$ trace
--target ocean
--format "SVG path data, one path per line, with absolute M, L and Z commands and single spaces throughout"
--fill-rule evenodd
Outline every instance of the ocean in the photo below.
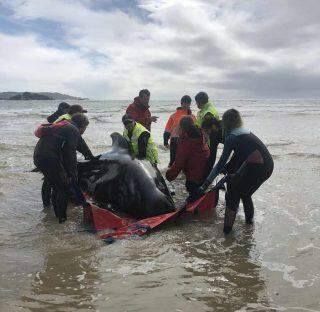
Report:
M 232 234 L 224 236 L 222 232 L 224 207 L 224 195 L 221 191 L 219 205 L 212 213 L 201 216 L 186 217 L 144 237 L 134 237 L 107 245 L 95 235 L 84 231 L 82 224 L 82 210 L 74 206 L 68 210 L 68 222 L 59 225 L 51 210 L 43 210 L 40 193 L 42 175 L 30 172 L 34 167 L 32 157 L 36 139 L 33 132 L 58 105 L 58 101 L 0 101 L 0 311 L 219 311 L 320 311 L 320 185 L 319 181 L 320 165 L 320 100 L 216 100 L 215 103 L 220 114 L 231 107 L 241 111 L 246 126 L 265 142 L 274 158 L 275 166 L 273 176 L 254 194 L 255 222 L 252 227 L 245 224 L 243 211 L 241 206 Z M 80 101 L 87 110 L 90 123 L 84 137 L 95 155 L 110 149 L 111 143 L 110 134 L 115 131 L 122 132 L 121 117 L 130 101 Z M 160 118 L 152 126 L 152 132 L 159 149 L 162 171 L 167 167 L 169 153 L 162 145 L 162 135 L 166 121 L 177 105 L 174 101 L 150 101 L 151 112 Z M 173 185 L 176 190 L 176 202 L 182 202 L 185 194 L 182 175 Z M 192 109 L 197 110 L 194 103 Z

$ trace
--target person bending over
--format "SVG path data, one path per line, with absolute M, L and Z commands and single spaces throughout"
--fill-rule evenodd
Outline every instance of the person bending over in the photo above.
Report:
M 43 205 L 45 208 L 50 206 L 51 202 L 52 189 L 49 181 L 44 177 L 42 186 L 41 191 Z M 61 102 L 58 107 L 57 111 L 47 117 L 47 122 L 52 123 L 56 120 L 61 116 L 67 113 L 70 107 L 70 105 L 69 104 L 65 102 Z
M 77 113 L 83 113 L 88 112 L 80 105 L 70 105 L 64 102 L 59 104 L 58 111 L 53 114 L 47 118 L 48 122 L 53 123 L 58 123 L 62 121 L 66 121 L 70 122 L 73 115 Z M 49 181 L 44 177 L 44 178 L 41 190 L 43 205 L 45 208 L 50 206 L 52 194 L 52 188 Z M 81 137 L 78 143 L 77 150 L 79 152 L 83 155 L 85 159 L 90 160 L 95 159 L 95 158 L 90 149 L 85 141 L 82 136 Z
M 185 94 L 181 99 L 181 106 L 177 108 L 175 113 L 170 116 L 167 122 L 163 136 L 164 144 L 165 148 L 169 146 L 169 139 L 170 141 L 170 158 L 169 167 L 171 167 L 175 159 L 179 136 L 179 124 L 182 117 L 187 116 L 191 116 L 194 121 L 196 120 L 195 116 L 192 113 L 190 108 L 191 102 L 191 97 Z
M 222 172 L 230 174 L 230 179 L 227 179 L 227 191 L 225 196 L 226 206 L 224 224 L 224 232 L 229 233 L 232 229 L 241 199 L 243 204 L 246 222 L 250 225 L 253 221 L 254 211 L 254 207 L 251 196 L 272 174 L 274 165 L 272 157 L 267 148 L 260 139 L 248 130 L 243 127 L 242 119 L 239 112 L 233 108 L 224 113 L 222 121 L 225 138 L 224 148 L 221 156 L 218 162 L 209 175 L 199 191 L 205 191 L 216 177 Z M 233 156 L 227 164 L 228 159 L 233 151 Z
M 166 175 L 167 180 L 170 181 L 175 180 L 179 173 L 183 171 L 186 177 L 186 181 L 185 185 L 189 195 L 186 202 L 194 202 L 199 196 L 199 187 L 203 182 L 207 174 L 207 167 L 210 154 L 210 151 L 206 143 L 202 132 L 194 123 L 192 117 L 188 116 L 181 117 L 180 125 L 181 133 L 179 139 L 175 161 L 171 167 L 167 170 Z
M 87 110 L 83 109 L 84 108 L 80 105 L 74 104 L 76 105 L 71 105 L 68 110 L 68 113 L 60 116 L 59 118 L 54 121 L 54 123 L 58 123 L 64 120 L 69 121 L 71 121 L 73 115 L 79 113 L 84 114 L 82 113 L 87 113 Z M 95 158 L 92 153 L 90 149 L 85 141 L 82 136 L 81 137 L 78 143 L 77 149 L 85 158 L 86 159 L 90 160 Z
M 149 131 L 143 126 L 134 120 L 129 114 L 126 114 L 121 118 L 125 128 L 123 134 L 124 138 L 129 142 L 131 150 L 131 155 L 136 158 L 141 159 L 145 159 L 149 161 L 152 165 L 156 165 L 159 163 L 158 152 L 157 148 Z
M 78 113 L 73 115 L 70 122 L 64 121 L 37 129 L 37 133 L 40 138 L 36 145 L 34 152 L 34 163 L 38 169 L 42 172 L 53 188 L 53 192 L 52 201 L 56 217 L 59 219 L 59 223 L 65 222 L 67 218 L 66 214 L 70 189 L 73 188 L 76 192 L 78 199 L 82 205 L 86 205 L 85 200 L 77 184 L 77 159 L 76 152 L 79 140 L 89 124 L 87 117 L 82 114 Z
M 73 114 L 78 113 L 87 113 L 87 110 L 83 109 L 84 108 L 80 105 L 77 104 L 69 106 L 69 107 L 67 111 L 68 112 L 64 114 L 59 116 L 58 118 L 53 121 L 53 123 L 55 123 L 59 122 L 63 120 L 67 120 L 70 121 L 72 117 Z

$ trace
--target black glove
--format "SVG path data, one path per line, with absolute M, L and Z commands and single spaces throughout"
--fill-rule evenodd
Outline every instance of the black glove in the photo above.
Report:
M 197 199 L 205 195 L 206 194 L 204 189 L 201 187 L 203 186 L 199 187 L 196 191 L 197 195 Z
M 163 135 L 164 146 L 168 146 L 169 144 L 168 143 L 171 135 L 170 132 L 166 132 L 166 130 Z

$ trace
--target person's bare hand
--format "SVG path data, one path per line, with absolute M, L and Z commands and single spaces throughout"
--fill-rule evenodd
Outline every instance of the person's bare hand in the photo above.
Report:
M 157 122 L 158 117 L 156 116 L 151 116 L 151 122 Z

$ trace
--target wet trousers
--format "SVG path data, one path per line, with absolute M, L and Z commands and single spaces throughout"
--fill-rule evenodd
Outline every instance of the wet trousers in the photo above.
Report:
M 51 201 L 52 193 L 52 188 L 50 183 L 48 179 L 44 177 L 43 180 L 41 192 L 43 205 L 45 206 L 45 207 L 50 205 Z
M 198 183 L 191 181 L 186 181 L 185 187 L 186 185 L 186 190 L 188 191 L 189 195 L 186 201 L 188 203 L 194 202 L 195 201 L 201 197 L 204 194 L 199 191 L 199 187 L 203 184 L 202 183 Z
M 208 160 L 207 169 L 208 174 L 210 173 L 214 166 L 216 161 L 217 151 L 219 142 L 221 141 L 217 132 L 212 132 L 209 137 L 210 145 L 209 147 L 210 151 L 210 155 Z
M 37 168 L 44 174 L 44 178 L 52 187 L 52 202 L 54 210 L 56 216 L 59 220 L 59 222 L 64 222 L 67 218 L 66 212 L 68 204 L 70 179 L 69 179 L 65 170 L 63 166 L 59 160 L 55 158 L 49 158 L 45 159 L 39 159 L 35 161 Z
M 243 204 L 246 222 L 250 224 L 252 222 L 254 214 L 254 207 L 253 202 L 251 197 L 256 190 L 270 177 L 273 171 L 273 166 L 272 168 L 268 167 L 263 164 L 248 164 L 240 174 L 236 174 L 233 179 L 227 182 L 227 191 L 225 195 L 226 207 L 225 222 L 224 227 L 224 231 L 227 232 L 231 231 L 239 205 L 241 199 Z
M 170 159 L 169 166 L 170 168 L 173 164 L 175 160 L 176 156 L 177 149 L 178 145 L 178 139 L 179 141 L 178 137 L 173 137 L 172 139 L 171 137 L 170 144 Z

